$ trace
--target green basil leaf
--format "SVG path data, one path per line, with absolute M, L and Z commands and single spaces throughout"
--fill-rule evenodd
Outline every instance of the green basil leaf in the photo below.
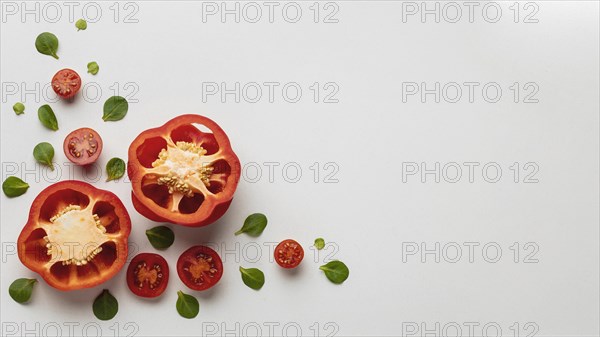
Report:
M 146 235 L 148 239 L 152 246 L 156 249 L 165 249 L 170 247 L 174 242 L 175 236 L 174 238 L 174 233 L 169 227 L 165 226 L 159 226 L 146 230 Z
M 106 181 L 108 181 L 115 180 L 120 178 L 124 175 L 126 167 L 125 162 L 121 159 L 116 157 L 109 160 L 106 166 L 106 170 L 108 176 Z
M 80 19 L 76 21 L 75 25 L 78 30 L 85 30 L 87 27 L 87 21 L 83 19 Z
M 176 308 L 178 312 L 182 317 L 190 319 L 194 318 L 198 315 L 199 311 L 199 304 L 198 300 L 194 297 L 190 295 L 186 294 L 181 291 L 177 291 L 178 297 L 176 304 Z
M 4 193 L 7 197 L 16 197 L 24 194 L 28 190 L 29 186 L 28 184 L 19 178 L 14 176 L 10 176 L 6 178 L 2 185 L 2 189 Z
M 55 169 L 52 162 L 54 155 L 54 149 L 51 144 L 46 142 L 42 142 L 35 146 L 33 153 L 34 158 L 40 163 L 48 166 L 53 170 Z
M 95 75 L 97 74 L 99 70 L 99 65 L 96 63 L 98 62 L 92 61 L 94 62 L 90 62 L 87 64 L 88 72 L 89 73 L 93 75 Z
M 38 280 L 34 279 L 21 278 L 16 280 L 10 285 L 9 290 L 9 294 L 13 300 L 14 300 L 18 303 L 23 303 L 28 302 L 31 297 L 33 290 L 33 286 Z
M 322 250 L 324 248 L 325 244 L 325 242 L 323 238 L 316 238 L 314 242 L 314 246 L 315 246 L 317 250 Z
M 242 279 L 245 285 L 246 285 L 252 289 L 257 290 L 261 289 L 265 282 L 265 278 L 264 273 L 260 270 L 256 268 L 252 268 L 246 269 L 240 266 L 239 271 L 240 269 Z
M 57 37 L 53 34 L 48 32 L 44 32 L 37 36 L 35 43 L 35 46 L 38 52 L 42 54 L 51 56 L 55 58 L 55 59 L 59 59 L 57 52 L 59 43 Z
M 234 234 L 237 235 L 245 233 L 251 236 L 256 237 L 260 235 L 263 232 L 267 225 L 267 219 L 265 215 L 260 213 L 255 213 L 248 216 L 244 222 L 243 227 Z
M 45 127 L 54 131 L 58 130 L 58 122 L 55 114 L 50 106 L 46 104 L 46 105 L 41 106 L 38 110 L 38 117 L 40 121 Z
M 104 113 L 102 119 L 105 121 L 117 121 L 123 119 L 127 113 L 128 109 L 128 103 L 126 99 L 120 96 L 111 96 L 105 103 L 103 109 Z
M 14 104 L 13 109 L 16 115 L 20 115 L 24 113 L 25 109 L 24 103 L 18 102 Z
M 348 278 L 349 274 L 349 269 L 343 262 L 335 260 L 337 261 L 332 261 L 318 268 L 323 271 L 328 279 L 332 282 L 336 284 L 340 284 L 344 282 Z
M 93 312 L 96 317 L 101 320 L 109 320 L 115 317 L 118 311 L 118 303 L 115 297 L 110 293 L 108 289 L 104 289 L 100 295 L 94 300 L 93 307 Z

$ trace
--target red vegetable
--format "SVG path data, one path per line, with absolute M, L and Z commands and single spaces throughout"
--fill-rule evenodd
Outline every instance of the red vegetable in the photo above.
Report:
M 123 267 L 127 258 L 129 236 L 131 228 L 131 221 L 126 209 L 118 197 L 111 192 L 98 189 L 86 183 L 78 181 L 63 181 L 50 186 L 42 191 L 35 199 L 31 207 L 28 220 L 17 241 L 19 259 L 24 265 L 44 278 L 49 285 L 61 290 L 71 290 L 92 287 L 109 280 Z
M 58 96 L 66 99 L 74 97 L 81 87 L 81 79 L 77 72 L 71 69 L 66 68 L 59 71 L 53 76 L 51 84 L 53 89 Z
M 194 246 L 182 253 L 177 262 L 177 271 L 179 276 L 183 283 L 191 289 L 200 291 L 208 289 L 214 286 L 221 279 L 223 272 L 223 267 L 221 259 L 217 252 L 206 246 Z
M 238 159 L 231 147 L 228 138 L 222 129 L 213 121 L 200 115 L 183 115 L 173 119 L 160 127 L 144 131 L 132 142 L 129 149 L 128 174 L 133 186 L 132 197 L 133 204 L 137 211 L 151 220 L 195 227 L 211 224 L 222 216 L 230 205 L 240 177 L 241 166 Z M 211 131 L 202 131 L 194 125 L 201 125 Z
M 304 251 L 301 245 L 296 241 L 291 239 L 287 239 L 278 244 L 276 248 L 274 253 L 275 261 L 282 267 L 288 269 L 297 267 L 301 262 L 304 256 Z
M 169 278 L 169 270 L 167 262 L 163 257 L 157 254 L 149 253 L 142 253 L 135 256 L 128 267 L 126 278 L 129 289 L 135 294 L 142 297 L 152 298 L 159 296 L 163 293 L 167 286 Z
M 94 163 L 97 160 L 101 153 L 103 148 L 103 141 L 97 132 L 90 128 L 80 128 L 69 133 L 65 139 L 63 145 L 63 149 L 66 156 L 70 161 L 78 165 L 86 165 Z

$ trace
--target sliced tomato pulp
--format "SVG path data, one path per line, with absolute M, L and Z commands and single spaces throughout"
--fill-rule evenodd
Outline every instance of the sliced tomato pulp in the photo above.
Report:
M 98 189 L 86 183 L 78 181 L 62 181 L 43 190 L 34 200 L 30 210 L 28 221 L 20 233 L 17 243 L 19 259 L 25 266 L 41 275 L 49 285 L 61 290 L 71 290 L 92 287 L 102 283 L 113 277 L 125 265 L 128 249 L 128 239 L 131 228 L 131 222 L 125 207 L 116 195 L 108 191 Z
M 68 99 L 74 97 L 81 87 L 81 79 L 77 72 L 71 69 L 66 68 L 59 71 L 53 76 L 52 81 L 52 87 L 55 92 L 59 97 Z
M 159 296 L 163 293 L 167 286 L 169 278 L 169 270 L 167 262 L 163 257 L 157 254 L 149 253 L 142 253 L 135 256 L 128 267 L 126 279 L 129 289 L 136 295 L 143 297 L 151 298 Z
M 208 289 L 214 286 L 221 278 L 223 271 L 223 266 L 220 256 L 211 248 L 204 246 L 194 246 L 182 253 L 177 262 L 177 271 L 179 276 L 183 283 L 191 289 L 200 291 Z
M 88 165 L 94 163 L 99 157 L 103 148 L 103 142 L 99 134 L 94 130 L 90 128 L 80 128 L 69 133 L 65 139 L 63 145 L 63 149 L 66 156 L 70 161 L 78 165 Z
M 287 269 L 296 267 L 300 264 L 303 259 L 304 255 L 304 251 L 301 245 L 296 241 L 291 239 L 287 239 L 278 244 L 278 245 L 275 249 L 274 256 L 277 263 L 282 267 Z
M 166 222 L 195 227 L 207 225 L 219 219 L 228 209 L 239 181 L 241 168 L 239 161 L 232 149 L 228 138 L 222 129 L 213 121 L 200 115 L 182 115 L 171 120 L 161 127 L 144 131 L 132 143 L 129 149 L 128 174 L 132 184 L 132 199 L 134 207 L 143 215 L 152 220 Z

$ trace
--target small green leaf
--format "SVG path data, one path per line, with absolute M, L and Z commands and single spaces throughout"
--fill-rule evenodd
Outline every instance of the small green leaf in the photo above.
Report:
M 323 238 L 316 238 L 314 242 L 314 246 L 315 246 L 317 250 L 322 250 L 324 248 L 325 244 L 325 242 Z
M 110 293 L 108 289 L 104 289 L 100 295 L 94 300 L 93 307 L 93 312 L 96 317 L 101 320 L 109 320 L 113 318 L 117 314 L 118 310 L 118 303 L 115 297 Z
M 14 104 L 13 109 L 16 115 L 20 115 L 24 113 L 25 109 L 24 103 L 18 102 Z
M 78 31 L 83 30 L 85 30 L 87 27 L 87 21 L 83 19 L 80 19 L 76 21 L 75 25 L 78 30 Z
M 260 235 L 263 232 L 267 225 L 267 219 L 265 215 L 260 213 L 255 213 L 248 216 L 244 222 L 243 227 L 234 234 L 237 235 L 245 233 L 251 236 L 256 237 Z
M 349 269 L 343 262 L 335 260 L 337 261 L 332 261 L 318 268 L 323 271 L 328 279 L 332 282 L 336 284 L 340 284 L 344 282 L 348 278 L 349 274 Z
M 190 295 L 186 294 L 181 291 L 177 291 L 178 297 L 176 304 L 177 312 L 183 317 L 189 319 L 194 318 L 198 315 L 199 311 L 199 304 L 198 300 L 194 297 Z
M 42 142 L 35 146 L 33 153 L 34 158 L 40 163 L 48 166 L 53 170 L 55 169 L 52 162 L 54 155 L 54 149 L 51 144 L 46 142 Z
M 51 56 L 55 58 L 55 59 L 59 59 L 57 52 L 59 43 L 57 37 L 53 34 L 48 32 L 44 32 L 37 36 L 35 43 L 35 46 L 38 52 L 42 54 Z
M 16 197 L 24 194 L 28 190 L 29 186 L 28 184 L 19 178 L 14 176 L 10 176 L 6 178 L 2 185 L 3 193 L 8 197 Z
M 97 74 L 99 70 L 99 65 L 96 63 L 98 62 L 92 61 L 94 62 L 90 62 L 87 64 L 88 72 L 89 73 L 93 75 L 95 75 Z
M 108 181 L 115 180 L 120 178 L 124 175 L 126 166 L 124 161 L 121 159 L 116 157 L 109 160 L 106 166 L 106 170 L 108 176 L 106 181 Z
M 13 300 L 14 300 L 18 303 L 23 303 L 28 302 L 31 297 L 34 285 L 38 281 L 35 279 L 20 278 L 16 280 L 10 285 L 9 290 L 9 294 Z
M 256 268 L 252 268 L 246 269 L 240 266 L 239 271 L 240 269 L 242 279 L 245 285 L 246 285 L 252 289 L 257 290 L 261 289 L 265 282 L 265 278 L 264 273 L 260 270 Z
M 128 103 L 126 99 L 120 96 L 111 96 L 105 103 L 103 109 L 103 115 L 102 119 L 105 121 L 117 121 L 123 119 L 127 113 L 128 109 Z
M 174 233 L 169 227 L 165 226 L 159 226 L 146 230 L 146 235 L 148 239 L 152 246 L 156 249 L 165 249 L 170 247 L 174 242 L 175 236 L 174 238 Z
M 58 130 L 58 122 L 56 117 L 52 109 L 48 104 L 41 106 L 38 110 L 38 117 L 41 123 L 47 128 L 54 131 Z

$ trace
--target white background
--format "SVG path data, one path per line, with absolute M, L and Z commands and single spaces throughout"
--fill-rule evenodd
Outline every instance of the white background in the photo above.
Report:
M 504 335 L 571 336 L 597 336 L 599 331 L 599 143 L 599 7 L 597 2 L 538 1 L 537 23 L 522 23 L 531 10 L 520 4 L 519 23 L 515 23 L 512 2 L 501 2 L 502 16 L 496 24 L 486 22 L 479 5 L 470 24 L 466 6 L 459 23 L 436 22 L 431 14 L 422 23 L 419 14 L 403 19 L 403 3 L 390 1 L 338 2 L 337 23 L 323 23 L 324 7 L 316 24 L 310 2 L 298 2 L 303 14 L 297 23 L 285 22 L 279 2 L 270 24 L 264 4 L 262 20 L 255 24 L 228 15 L 223 23 L 219 15 L 204 17 L 201 2 L 135 2 L 137 23 L 124 23 L 124 15 L 133 11 L 122 3 L 117 24 L 112 1 L 99 3 L 103 15 L 85 31 L 77 32 L 64 4 L 57 2 L 63 14 L 55 24 L 53 8 L 41 9 L 39 22 L 32 16 L 4 15 L 1 27 L 1 154 L 3 181 L 9 168 L 32 185 L 19 199 L 1 198 L 1 309 L 2 333 L 54 335 L 59 325 L 61 335 L 101 334 L 174 335 L 206 335 L 216 326 L 216 334 L 255 334 L 257 324 L 263 335 L 295 335 L 298 326 L 303 335 L 395 335 L 408 334 L 410 325 L 433 330 L 437 324 L 452 336 L 458 324 L 462 336 L 469 336 L 470 321 L 475 335 L 495 335 L 498 326 Z M 138 298 L 126 288 L 124 272 L 97 288 L 67 293 L 56 291 L 40 280 L 29 305 L 20 305 L 8 298 L 7 288 L 15 278 L 38 276 L 22 266 L 12 250 L 34 196 L 57 179 L 47 169 L 36 165 L 31 153 L 36 143 L 50 141 L 57 150 L 55 160 L 64 178 L 99 180 L 95 186 L 118 193 L 134 220 L 130 241 L 142 252 L 154 252 L 143 232 L 156 224 L 140 216 L 132 207 L 127 181 L 104 183 L 105 177 L 84 177 L 78 168 L 71 177 L 61 146 L 66 134 L 77 127 L 92 126 L 105 140 L 99 168 L 114 156 L 126 159 L 128 146 L 138 133 L 184 113 L 198 113 L 212 118 L 225 129 L 243 165 L 259 163 L 263 175 L 254 182 L 256 171 L 250 167 L 241 181 L 229 212 L 218 223 L 197 230 L 173 226 L 177 242 L 163 254 L 170 263 L 172 273 L 166 294 L 154 302 Z M 96 82 L 102 89 L 100 102 L 94 103 L 79 96 L 74 103 L 51 103 L 59 119 L 60 131 L 48 131 L 37 121 L 37 108 L 55 95 L 22 95 L 38 83 L 43 87 L 57 70 L 67 67 L 77 70 L 85 83 Z M 173 270 L 178 255 L 192 245 L 210 242 L 225 246 L 223 279 L 214 289 L 201 293 L 186 289 Z M 470 104 L 465 86 L 459 103 L 434 102 L 433 95 L 402 98 L 403 82 L 449 83 L 481 82 Z M 237 82 L 281 82 L 271 104 L 264 86 L 262 99 L 256 103 L 215 95 L 203 99 L 203 82 L 225 82 L 230 89 Z M 302 242 L 307 255 L 298 272 L 285 272 L 271 262 L 267 244 L 290 237 Z M 137 89 L 125 120 L 111 123 L 101 121 L 103 101 L 115 93 L 109 88 L 116 82 L 122 96 L 133 91 L 123 87 L 131 81 Z M 461 164 L 463 176 L 458 183 L 415 175 L 402 180 L 404 162 L 426 163 L 428 169 L 454 162 Z M 106 287 L 119 299 L 119 313 L 111 322 L 97 322 L 91 310 L 92 300 Z M 332 285 L 317 268 L 335 250 L 333 258 L 345 261 L 352 273 L 342 286 Z M 266 231 L 257 239 L 233 235 L 249 213 L 264 212 L 270 220 Z M 414 243 L 433 249 L 438 241 L 441 248 L 455 242 L 462 247 L 462 257 L 453 264 L 454 250 L 447 250 L 436 264 L 434 255 L 405 255 L 402 248 Z M 200 300 L 200 315 L 192 321 L 179 317 L 175 309 L 177 289 L 193 294 Z M 42 31 L 53 31 L 60 39 L 59 60 L 36 53 L 33 40 Z M 262 291 L 253 291 L 241 283 L 238 265 L 261 267 L 268 279 Z M 515 82 L 538 84 L 537 103 L 514 102 L 514 92 L 508 88 Z M 340 88 L 333 103 L 315 103 L 311 84 L 333 82 Z M 487 82 L 497 82 L 504 91 L 498 103 L 487 103 L 480 89 Z M 299 103 L 287 103 L 280 89 L 287 82 L 297 82 L 303 90 Z M 502 176 L 496 184 L 485 181 L 480 168 L 491 161 L 502 167 Z M 299 183 L 289 183 L 282 175 L 282 166 L 293 161 L 303 169 Z M 315 260 L 312 241 L 321 235 L 331 244 Z M 536 183 L 523 183 L 527 162 L 537 164 Z M 485 260 L 495 256 L 493 248 L 483 255 L 482 246 L 493 242 L 503 249 L 496 264 Z M 336 183 L 324 183 L 328 161 L 337 164 Z M 98 76 L 86 75 L 86 64 L 94 59 L 101 66 Z M 26 114 L 15 117 L 11 107 L 17 100 L 26 103 Z M 470 183 L 465 162 L 480 162 Z M 523 263 L 532 246 L 537 248 L 536 263 Z M 478 244 L 470 264 L 465 241 Z M 279 162 L 271 182 L 265 162 Z M 253 241 L 262 247 L 260 262 L 250 263 L 256 252 Z M 517 241 L 521 253 L 516 264 L 511 246 Z M 520 162 L 518 184 L 510 166 Z M 320 162 L 318 183 L 310 166 Z M 74 19 L 81 17 L 83 3 L 78 4 Z M 7 91 L 12 82 L 20 86 L 16 93 Z

